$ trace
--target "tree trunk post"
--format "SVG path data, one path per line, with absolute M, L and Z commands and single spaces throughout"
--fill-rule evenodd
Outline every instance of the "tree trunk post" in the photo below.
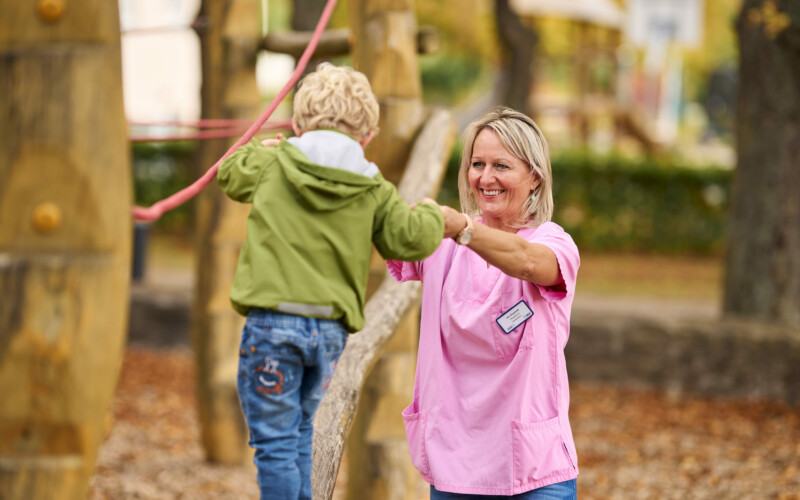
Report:
M 724 313 L 783 323 L 796 327 L 800 326 L 800 179 L 800 22 L 800 3 L 788 0 L 745 0 L 738 22 L 740 61 L 736 136 L 738 157 L 734 179 L 729 228 L 724 291 Z
M 417 61 L 417 28 L 413 0 L 354 0 L 349 3 L 350 24 L 353 35 L 353 59 L 355 68 L 367 75 L 380 106 L 380 132 L 367 148 L 367 154 L 380 168 L 385 178 L 396 184 L 402 179 L 412 142 L 424 118 L 424 111 L 421 96 L 421 81 Z M 418 306 L 415 306 L 388 343 L 367 382 L 348 444 L 348 464 L 347 499 L 398 499 L 411 498 L 416 474 L 411 464 L 400 412 L 412 395 L 418 337 Z M 386 276 L 385 262 L 375 254 L 371 268 L 369 292 L 373 292 Z
M 120 368 L 126 336 L 132 229 L 130 163 L 123 104 L 118 9 L 116 1 L 101 0 L 20 2 L 16 0 L 0 0 L 0 149 L 0 416 L 0 498 L 10 500 L 85 499 L 99 446 L 110 423 L 109 411 Z
M 196 228 L 197 281 L 193 314 L 192 335 L 197 367 L 197 399 L 202 441 L 208 459 L 215 462 L 233 464 L 245 463 L 252 455 L 247 445 L 248 431 L 239 405 L 237 389 L 238 346 L 244 319 L 233 310 L 228 297 L 240 249 L 246 233 L 245 226 L 250 206 L 231 201 L 214 185 L 197 197 Z M 201 39 L 202 55 L 202 116 L 208 118 L 251 118 L 258 112 L 260 101 L 255 75 L 255 57 L 260 38 L 258 4 L 255 0 L 206 0 L 201 7 L 201 15 L 211 20 Z M 198 153 L 198 166 L 203 173 L 228 150 L 229 143 L 220 139 L 201 142 Z
M 533 115 L 529 105 L 533 82 L 533 73 L 532 66 L 538 39 L 536 32 L 526 26 L 512 8 L 509 0 L 495 0 L 495 12 L 498 34 L 507 55 L 508 59 L 504 64 L 501 81 L 501 103 L 528 115 Z

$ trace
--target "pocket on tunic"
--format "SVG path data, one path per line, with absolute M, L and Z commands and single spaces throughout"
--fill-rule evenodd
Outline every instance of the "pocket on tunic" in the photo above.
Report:
M 528 422 L 512 421 L 512 440 L 514 464 L 513 486 L 518 487 L 540 481 L 554 475 L 564 475 L 575 469 L 571 459 L 567 454 L 562 436 L 558 416 L 541 422 Z
M 528 350 L 533 348 L 534 344 L 533 328 L 536 320 L 535 310 L 533 315 L 508 333 L 502 329 L 496 320 L 524 298 L 520 297 L 514 300 L 508 299 L 504 303 L 502 307 L 495 306 L 490 309 L 492 316 L 492 330 L 496 353 L 499 359 L 506 358 L 515 356 L 519 350 Z
M 425 433 L 428 414 L 425 412 L 415 412 L 414 403 L 405 408 L 402 413 L 412 463 L 421 474 L 426 477 L 431 477 L 429 464 L 425 444 Z

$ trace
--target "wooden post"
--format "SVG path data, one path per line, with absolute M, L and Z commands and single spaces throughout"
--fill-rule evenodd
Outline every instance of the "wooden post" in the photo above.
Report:
M 368 77 L 380 105 L 379 133 L 366 150 L 367 156 L 379 166 L 385 178 L 397 184 L 402 179 L 411 145 L 424 118 L 424 110 L 421 98 L 421 81 L 417 61 L 416 20 L 413 0 L 354 0 L 349 3 L 350 24 L 353 35 L 353 65 Z M 400 411 L 412 395 L 418 336 L 418 306 L 412 306 L 408 316 L 385 347 L 383 356 L 375 365 L 374 374 L 367 383 L 351 433 L 348 445 L 348 464 L 347 499 L 369 499 L 410 498 L 415 475 L 408 453 Z M 374 255 L 368 292 L 374 291 L 386 275 L 385 266 L 380 256 Z M 394 376 L 381 376 L 390 373 Z
M 0 498 L 10 500 L 85 499 L 99 444 L 110 422 L 108 413 L 121 364 L 127 322 L 132 222 L 129 147 L 126 136 L 121 77 L 120 42 L 117 1 L 101 0 L 42 0 L 36 1 L 0 0 L 0 231 Z
M 380 132 L 367 148 L 367 156 L 379 166 L 385 178 L 395 183 L 400 182 L 408 157 L 409 147 L 424 118 L 424 111 L 421 99 L 421 81 L 417 61 L 417 29 L 413 0 L 351 0 L 349 4 L 350 24 L 353 35 L 353 60 L 355 68 L 367 76 L 380 105 Z
M 241 246 L 246 232 L 245 227 L 249 206 L 231 201 L 215 186 L 211 186 L 198 197 L 196 224 L 197 283 L 192 328 L 197 367 L 197 392 L 202 441 L 208 459 L 216 462 L 234 464 L 246 462 L 252 454 L 247 446 L 248 431 L 239 405 L 236 385 L 240 334 L 244 319 L 231 308 L 228 296 Z M 254 0 L 207 0 L 201 5 L 201 14 L 211 21 L 201 40 L 203 85 L 202 90 L 202 115 L 207 118 L 252 118 L 258 115 L 260 104 L 255 75 L 255 56 L 260 37 L 258 22 L 258 3 Z M 216 162 L 231 146 L 226 140 L 203 141 L 198 153 L 198 166 L 203 172 Z

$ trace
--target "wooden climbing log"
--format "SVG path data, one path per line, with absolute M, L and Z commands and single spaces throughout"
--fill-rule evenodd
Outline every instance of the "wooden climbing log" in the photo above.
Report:
M 420 289 L 419 283 L 413 282 L 400 284 L 387 277 L 366 304 L 366 323 L 364 329 L 350 337 L 341 358 L 329 389 L 318 410 L 314 424 L 313 460 L 312 481 L 314 489 L 313 498 L 331 499 L 341 460 L 345 442 L 352 424 L 367 376 L 375 365 L 382 350 L 392 337 L 397 327 L 417 301 Z M 438 110 L 433 112 L 422 128 L 411 150 L 405 176 L 399 186 L 399 193 L 408 203 L 426 197 L 435 197 L 441 184 L 456 134 L 456 125 L 449 112 Z
M 0 231 L 0 498 L 6 500 L 85 500 L 99 445 L 110 423 L 109 411 L 120 368 L 127 323 L 132 228 L 130 166 L 122 92 L 118 2 L 109 0 L 37 1 L 0 0 Z

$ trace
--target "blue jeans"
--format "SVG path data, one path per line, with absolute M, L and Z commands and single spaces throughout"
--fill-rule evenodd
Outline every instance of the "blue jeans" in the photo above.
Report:
M 465 500 L 471 499 L 480 500 L 490 500 L 488 499 L 501 500 L 577 500 L 577 483 L 575 479 L 549 485 L 512 496 L 492 495 L 483 495 L 461 494 L 437 491 L 431 484 L 430 491 L 430 500 L 456 499 Z
M 240 401 L 250 432 L 249 445 L 255 449 L 254 461 L 257 466 L 261 500 L 280 500 L 311 499 L 312 418 L 329 385 L 338 360 L 347 341 L 347 332 L 341 321 L 308 318 L 260 309 L 252 309 L 248 315 L 242 334 L 239 366 L 238 389 Z

